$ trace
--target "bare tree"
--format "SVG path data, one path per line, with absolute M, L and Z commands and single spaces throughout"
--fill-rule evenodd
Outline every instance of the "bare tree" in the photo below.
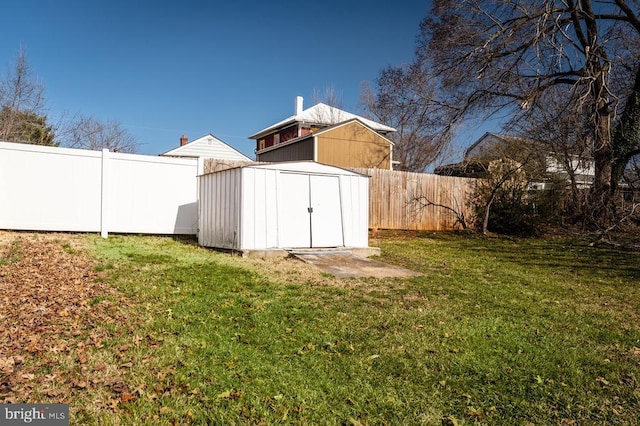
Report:
M 593 175 L 593 162 L 591 152 L 591 135 L 588 115 L 563 97 L 561 91 L 550 89 L 544 95 L 546 108 L 538 108 L 534 113 L 526 115 L 526 119 L 511 123 L 508 129 L 512 133 L 525 135 L 530 142 L 519 147 L 522 152 L 536 150 L 540 152 L 538 176 L 540 180 L 548 182 L 561 202 L 554 213 L 564 216 L 568 213 L 572 220 L 583 219 L 587 209 L 587 191 Z
M 65 145 L 72 148 L 77 148 L 93 150 L 97 150 L 108 149 L 115 152 L 134 153 L 137 151 L 138 144 L 134 136 L 130 134 L 127 130 L 123 129 L 120 123 L 116 121 L 103 122 L 92 117 L 86 117 L 80 116 L 69 125 L 65 132 Z
M 611 220 L 612 196 L 616 189 L 618 180 L 631 156 L 638 150 L 638 132 L 640 125 L 640 54 L 627 46 L 635 46 L 640 35 L 640 20 L 637 1 L 615 0 L 604 2 L 588 0 L 546 0 L 535 2 L 520 0 L 463 0 L 453 3 L 446 0 L 434 0 L 432 14 L 422 22 L 417 54 L 430 60 L 447 94 L 448 105 L 456 106 L 455 119 L 459 120 L 472 114 L 502 110 L 512 114 L 515 120 L 522 120 L 524 115 L 546 108 L 544 94 L 553 89 L 561 92 L 564 100 L 586 115 L 591 143 L 590 149 L 595 165 L 595 175 L 590 200 L 599 221 Z
M 421 172 L 438 158 L 449 145 L 451 133 L 448 125 L 450 121 L 444 117 L 448 110 L 437 101 L 435 82 L 423 60 L 409 65 L 387 68 L 381 71 L 377 80 L 375 90 L 368 86 L 363 87 L 362 99 L 367 111 L 380 121 L 395 128 L 396 132 L 390 136 L 394 143 L 394 160 L 399 162 L 398 170 Z
M 0 140 L 4 141 L 30 143 L 44 145 L 55 145 L 53 127 L 47 122 L 47 118 L 44 112 L 44 87 L 42 83 L 33 77 L 24 48 L 21 48 L 17 56 L 15 63 L 11 68 L 7 69 L 3 78 L 0 82 Z
M 427 196 L 423 194 L 418 194 L 411 198 L 407 203 L 411 205 L 418 211 L 421 211 L 431 206 L 442 209 L 449 212 L 454 215 L 456 219 L 453 225 L 454 230 L 458 224 L 461 226 L 463 230 L 468 230 L 468 225 L 464 206 L 452 193 L 450 205 L 433 201 Z
M 524 193 L 528 183 L 523 168 L 526 163 L 520 163 L 510 159 L 504 158 L 503 159 L 495 160 L 489 162 L 487 168 L 487 178 L 479 180 L 476 189 L 476 202 L 478 200 L 481 214 L 477 216 L 482 218 L 480 225 L 482 233 L 486 235 L 488 231 L 490 215 L 492 207 L 496 199 L 500 192 L 505 192 L 511 196 L 512 200 L 518 203 L 522 203 L 521 194 Z M 515 198 L 512 194 L 518 194 Z
M 314 104 L 323 104 L 327 106 L 326 108 L 318 109 L 316 112 L 314 119 L 320 124 L 330 125 L 339 123 L 345 120 L 345 118 L 341 112 L 343 107 L 342 94 L 336 90 L 334 86 L 326 86 L 324 91 L 314 90 L 313 96 Z

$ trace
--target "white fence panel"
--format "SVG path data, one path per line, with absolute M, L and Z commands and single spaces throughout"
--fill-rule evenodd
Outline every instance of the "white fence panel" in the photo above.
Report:
M 0 142 L 0 229 L 59 231 L 101 232 L 104 237 L 109 232 L 168 234 L 197 234 L 197 185 L 198 163 L 197 159 L 185 159 L 116 153 L 38 146 Z
M 30 145 L 0 142 L 0 227 L 4 229 L 99 232 L 101 224 L 101 183 L 102 153 L 92 151 L 34 146 Z
M 109 232 L 167 234 L 196 234 L 198 225 L 197 192 L 197 160 L 180 158 L 160 157 L 115 153 L 108 153 L 107 167 L 109 203 L 107 225 Z

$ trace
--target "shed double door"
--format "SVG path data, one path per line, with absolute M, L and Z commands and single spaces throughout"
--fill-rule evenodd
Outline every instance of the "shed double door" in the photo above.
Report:
M 339 177 L 335 176 L 298 174 L 281 172 L 278 178 L 278 228 L 279 246 L 285 248 L 308 248 L 335 247 L 344 246 Z

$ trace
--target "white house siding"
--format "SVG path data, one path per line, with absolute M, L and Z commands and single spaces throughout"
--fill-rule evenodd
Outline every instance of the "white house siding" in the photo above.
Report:
M 204 158 L 213 158 L 221 160 L 238 161 L 252 161 L 252 160 L 229 145 L 213 136 L 214 135 L 206 135 L 191 142 L 162 154 L 162 156 L 177 157 Z

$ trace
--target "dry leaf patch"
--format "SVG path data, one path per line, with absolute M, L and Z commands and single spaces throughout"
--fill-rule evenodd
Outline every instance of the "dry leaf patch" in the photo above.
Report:
M 103 347 L 105 341 L 114 335 L 127 332 L 133 327 L 125 312 L 126 300 L 116 291 L 101 281 L 92 260 L 83 252 L 80 242 L 69 234 L 13 234 L 11 239 L 4 233 L 0 242 L 0 402 L 30 402 L 69 403 L 82 398 L 82 393 L 100 393 L 98 388 L 109 389 L 119 397 L 108 381 L 110 376 L 117 377 L 121 375 L 119 366 L 94 365 L 90 358 L 92 349 Z

